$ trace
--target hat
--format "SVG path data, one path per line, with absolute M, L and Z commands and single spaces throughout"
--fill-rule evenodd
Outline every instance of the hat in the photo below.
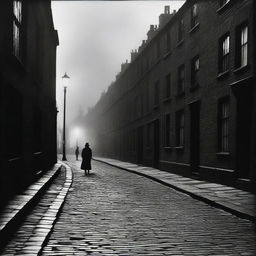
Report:
M 89 146 L 89 145 L 88 141 L 85 145 L 85 146 Z

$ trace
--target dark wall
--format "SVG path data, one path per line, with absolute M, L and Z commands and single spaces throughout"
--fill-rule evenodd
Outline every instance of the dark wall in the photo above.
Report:
M 36 177 L 37 173 L 51 167 L 56 161 L 56 114 L 55 87 L 56 65 L 56 47 L 58 44 L 58 36 L 53 24 L 50 1 L 22 1 L 21 10 L 22 17 L 19 23 L 19 55 L 14 50 L 13 23 L 15 22 L 13 5 L 12 1 L 2 1 L 0 11 L 2 36 L 0 38 L 0 106 L 0 142 L 0 163 L 1 167 L 0 174 L 0 188 L 1 200 L 4 201 L 8 195 L 30 183 Z
M 246 127 L 246 123 L 242 122 L 242 129 L 237 130 L 239 106 L 239 102 L 232 88 L 240 83 L 248 93 L 255 82 L 255 64 L 252 53 L 255 51 L 253 1 L 231 1 L 221 8 L 218 1 L 187 1 L 175 15 L 170 14 L 168 22 L 157 29 L 151 26 L 148 40 L 139 47 L 138 53 L 133 53 L 132 60 L 128 67 L 119 74 L 115 82 L 111 85 L 106 93 L 89 113 L 86 118 L 86 123 L 96 143 L 97 153 L 103 156 L 111 157 L 151 166 L 155 166 L 168 171 L 189 175 L 196 173 L 202 177 L 223 183 L 228 183 L 240 178 L 253 178 L 254 169 L 246 173 L 239 169 L 237 160 L 238 156 L 239 139 L 249 131 L 246 144 L 249 145 L 252 134 Z M 221 152 L 218 144 L 220 129 L 218 122 L 220 101 L 228 97 L 230 105 L 229 148 L 228 152 Z M 237 31 L 240 25 L 245 22 L 248 26 L 248 65 L 239 69 L 236 64 L 237 48 Z M 230 43 L 229 66 L 227 72 L 222 73 L 219 69 L 219 39 L 227 33 L 230 35 Z M 180 147 L 177 143 L 177 117 L 180 111 L 184 111 L 184 145 Z M 192 81 L 191 62 L 195 56 L 199 56 L 200 64 L 198 75 L 198 86 L 192 87 Z M 183 93 L 178 94 L 179 68 L 184 65 L 185 88 Z M 170 114 L 170 145 L 165 145 L 165 114 Z M 194 3 L 198 3 L 198 25 L 191 27 L 191 8 Z M 182 40 L 178 40 L 178 24 L 182 18 L 184 23 L 184 34 Z M 170 96 L 166 96 L 166 76 L 171 73 L 171 83 Z M 252 107 L 241 109 L 243 115 L 252 116 Z M 198 114 L 192 114 L 193 103 L 198 103 Z M 255 96 L 247 98 L 249 104 L 255 101 Z M 166 45 L 168 31 L 170 35 L 170 46 Z M 193 122 L 194 118 L 198 119 L 199 126 Z M 199 150 L 198 155 L 192 152 L 195 148 Z M 197 161 L 197 170 L 191 169 Z M 197 147 L 193 147 L 192 143 L 198 143 Z M 197 132 L 191 129 L 196 126 Z M 198 136 L 198 140 L 194 140 L 194 136 Z M 193 157 L 198 159 L 192 161 Z

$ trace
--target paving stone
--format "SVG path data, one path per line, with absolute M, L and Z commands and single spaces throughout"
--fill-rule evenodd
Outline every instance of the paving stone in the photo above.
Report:
M 50 186 L 46 193 L 42 197 L 34 209 L 28 214 L 23 222 L 12 239 L 3 250 L 0 255 L 6 255 L 6 253 L 12 252 L 12 255 L 36 255 L 41 250 L 43 242 L 50 231 L 52 227 L 55 217 L 49 218 L 49 210 L 50 206 L 54 203 L 59 193 L 62 189 L 62 187 L 65 181 L 65 171 L 63 170 Z M 53 215 L 56 215 L 56 208 Z M 57 205 L 59 205 L 59 201 L 57 201 Z
M 75 161 L 70 163 L 73 169 L 74 179 L 72 186 L 62 210 L 61 214 L 48 241 L 47 245 L 43 248 L 42 255 L 58 255 L 51 252 L 64 252 L 68 255 L 99 255 L 104 256 L 111 255 L 120 256 L 155 255 L 186 256 L 228 255 L 233 256 L 248 253 L 256 256 L 255 227 L 252 222 L 238 218 L 228 213 L 205 204 L 168 187 L 143 177 L 101 163 L 93 162 L 93 169 L 89 175 L 85 175 L 79 168 L 80 162 Z M 127 166 L 135 166 L 127 164 Z

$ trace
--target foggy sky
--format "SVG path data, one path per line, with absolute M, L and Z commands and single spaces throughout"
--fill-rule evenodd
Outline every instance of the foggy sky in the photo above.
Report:
M 146 38 L 146 34 L 149 29 L 150 24 L 158 24 L 158 17 L 164 10 L 164 5 L 170 5 L 170 10 L 174 9 L 178 10 L 185 1 L 85 1 L 81 2 L 67 1 L 60 2 L 52 2 L 53 15 L 55 28 L 58 32 L 60 44 L 57 51 L 57 103 L 59 111 L 58 118 L 58 124 L 62 127 L 63 94 L 62 77 L 66 71 L 71 78 L 69 86 L 67 90 L 67 122 L 70 122 L 77 114 L 80 105 L 86 114 L 88 107 L 94 106 L 101 94 L 115 79 L 116 74 L 120 71 L 121 63 L 127 59 L 130 63 L 130 54 L 131 50 L 136 49 L 141 45 L 141 41 Z

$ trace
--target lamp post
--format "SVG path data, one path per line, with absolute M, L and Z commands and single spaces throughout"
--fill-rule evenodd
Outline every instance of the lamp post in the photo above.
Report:
M 64 88 L 64 102 L 63 119 L 63 155 L 62 159 L 63 161 L 67 161 L 66 154 L 66 141 L 65 130 L 66 126 L 65 128 L 66 122 L 65 124 L 66 120 L 66 92 L 68 84 L 70 78 L 67 74 L 66 71 L 63 77 L 62 75 L 62 79 Z

